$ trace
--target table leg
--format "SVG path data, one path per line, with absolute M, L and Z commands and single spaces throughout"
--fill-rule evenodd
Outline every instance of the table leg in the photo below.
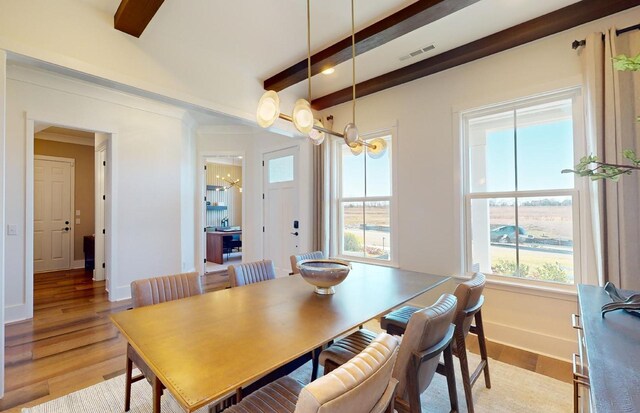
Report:
M 153 381 L 153 413 L 160 413 L 161 411 L 161 404 L 162 388 L 162 384 L 158 378 L 154 376 Z
M 132 375 L 133 363 L 130 357 L 127 354 L 126 367 L 126 373 L 125 396 L 125 412 L 128 412 L 130 409 L 131 391 L 132 381 Z

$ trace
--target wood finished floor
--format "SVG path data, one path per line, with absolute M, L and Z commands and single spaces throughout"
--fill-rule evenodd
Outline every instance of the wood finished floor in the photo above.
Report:
M 36 274 L 34 281 L 34 319 L 7 325 L 5 332 L 5 397 L 0 400 L 0 412 L 20 412 L 21 408 L 36 405 L 124 373 L 126 342 L 108 318 L 111 313 L 125 310 L 131 306 L 130 300 L 109 303 L 103 282 L 93 282 L 90 274 L 81 270 Z M 487 347 L 491 358 L 571 383 L 571 367 L 569 363 L 517 349 L 490 342 Z M 206 291 L 223 287 L 226 275 L 219 274 L 220 279 L 205 280 Z M 468 344 L 470 351 L 477 352 L 477 343 L 470 339 Z

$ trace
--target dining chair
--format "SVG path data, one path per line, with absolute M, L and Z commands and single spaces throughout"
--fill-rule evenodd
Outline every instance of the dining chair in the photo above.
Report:
M 395 400 L 396 408 L 400 413 L 421 413 L 420 395 L 428 388 L 437 370 L 447 377 L 451 407 L 451 411 L 457 412 L 458 408 L 452 350 L 452 342 L 455 328 L 453 324 L 457 301 L 456 297 L 450 294 L 443 294 L 433 305 L 415 312 L 410 319 L 400 345 L 398 357 L 392 375 L 399 383 Z M 376 334 L 366 329 L 361 329 L 336 342 L 320 354 L 320 363 L 324 366 L 325 374 L 332 371 L 350 360 L 369 344 Z M 444 352 L 444 365 L 439 364 L 440 356 Z
M 341 413 L 394 413 L 394 399 L 397 383 L 391 376 L 398 353 L 398 342 L 396 338 L 386 333 L 381 333 L 360 353 L 342 366 L 305 386 L 288 376 L 278 379 L 246 397 L 237 404 L 224 411 L 231 413 Z
M 302 254 L 296 255 L 291 255 L 290 258 L 291 267 L 292 271 L 290 275 L 298 274 L 299 271 L 296 264 L 300 261 L 310 259 L 322 259 L 326 257 L 322 251 L 313 251 L 315 252 L 310 252 Z
M 275 279 L 275 268 L 273 262 L 269 260 L 246 263 L 236 265 L 231 265 L 228 267 L 228 271 L 231 287 L 237 287 L 264 281 Z
M 462 379 L 468 411 L 470 413 L 474 412 L 472 392 L 472 387 L 478 379 L 481 373 L 484 373 L 485 386 L 490 389 L 491 385 L 485 337 L 481 311 L 484 300 L 482 293 L 486 283 L 486 277 L 481 273 L 476 273 L 473 278 L 458 285 L 454 293 L 458 300 L 455 319 L 455 328 L 453 344 L 453 354 L 459 359 Z M 412 314 L 421 309 L 415 307 L 405 306 L 386 315 L 381 321 L 381 325 L 389 334 L 400 335 L 404 333 L 408 321 Z M 467 356 L 466 337 L 470 332 L 477 337 L 478 341 L 481 359 L 479 364 L 474 371 L 470 373 Z
M 203 293 L 200 277 L 197 272 L 193 272 L 138 280 L 131 282 L 131 295 L 134 308 L 138 308 L 189 297 Z M 137 353 L 129 343 L 127 346 L 127 353 L 125 387 L 125 411 L 130 411 L 131 391 L 132 383 L 136 382 L 145 378 L 151 383 L 154 388 L 154 397 L 158 402 L 162 394 L 162 388 L 159 384 L 152 371 Z M 142 372 L 133 378 L 133 364 Z M 156 386 L 159 387 L 156 392 Z

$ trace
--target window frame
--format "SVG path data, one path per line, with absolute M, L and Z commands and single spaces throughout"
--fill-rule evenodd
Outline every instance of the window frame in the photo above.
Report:
M 582 253 L 585 233 L 583 229 L 584 221 L 581 215 L 584 200 L 581 198 L 585 188 L 585 183 L 574 175 L 573 188 L 563 189 L 499 191 L 471 192 L 470 172 L 469 119 L 502 112 L 527 108 L 533 106 L 565 99 L 572 101 L 573 151 L 573 162 L 577 163 L 586 146 L 584 134 L 582 96 L 580 87 L 573 87 L 537 95 L 525 97 L 501 103 L 459 112 L 460 157 L 462 189 L 462 241 L 461 246 L 463 250 L 461 255 L 462 272 L 468 276 L 473 274 L 471 205 L 472 199 L 513 198 L 516 204 L 521 198 L 536 197 L 568 196 L 572 198 L 573 229 L 573 283 L 566 283 L 538 280 L 491 273 L 487 275 L 491 281 L 502 283 L 557 290 L 572 291 L 585 278 L 582 269 L 586 268 L 586 259 Z M 519 225 L 516 214 L 515 226 Z M 518 173 L 517 168 L 514 173 Z
M 398 267 L 397 253 L 398 243 L 397 196 L 397 171 L 396 167 L 397 139 L 396 127 L 392 127 L 360 135 L 360 139 L 367 141 L 380 137 L 390 137 L 391 142 L 388 148 L 390 152 L 390 184 L 391 194 L 387 196 L 342 197 L 342 150 L 345 144 L 342 139 L 333 139 L 332 155 L 335 174 L 334 181 L 333 212 L 333 225 L 334 243 L 332 248 L 336 257 L 349 261 L 392 267 Z M 343 204 L 347 202 L 375 202 L 377 201 L 389 202 L 390 224 L 390 252 L 388 261 L 377 258 L 360 257 L 352 255 L 342 254 L 344 237 L 343 224 Z M 365 151 L 360 156 L 368 156 Z

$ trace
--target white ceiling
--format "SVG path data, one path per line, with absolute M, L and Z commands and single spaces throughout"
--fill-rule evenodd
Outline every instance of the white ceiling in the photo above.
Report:
M 179 51 L 199 71 L 203 65 L 210 65 L 213 57 L 227 67 L 233 68 L 260 82 L 306 57 L 306 2 L 302 0 L 219 1 L 205 0 L 166 0 L 139 40 L 141 46 L 152 44 L 184 48 Z M 573 0 L 480 0 L 478 3 L 357 57 L 357 81 L 362 81 L 419 61 L 579 1 Z M 350 0 L 311 0 L 311 41 L 312 53 L 319 51 L 350 34 Z M 356 31 L 415 2 L 411 0 L 357 0 L 356 5 Z M 313 81 L 313 96 L 317 97 L 351 85 L 351 61 L 338 65 L 333 76 L 317 75 Z M 81 0 L 103 13 L 114 14 L 120 0 Z M 435 43 L 436 49 L 412 59 L 400 61 L 399 57 L 431 43 Z M 306 96 L 306 83 L 302 82 L 284 92 L 295 96 Z

